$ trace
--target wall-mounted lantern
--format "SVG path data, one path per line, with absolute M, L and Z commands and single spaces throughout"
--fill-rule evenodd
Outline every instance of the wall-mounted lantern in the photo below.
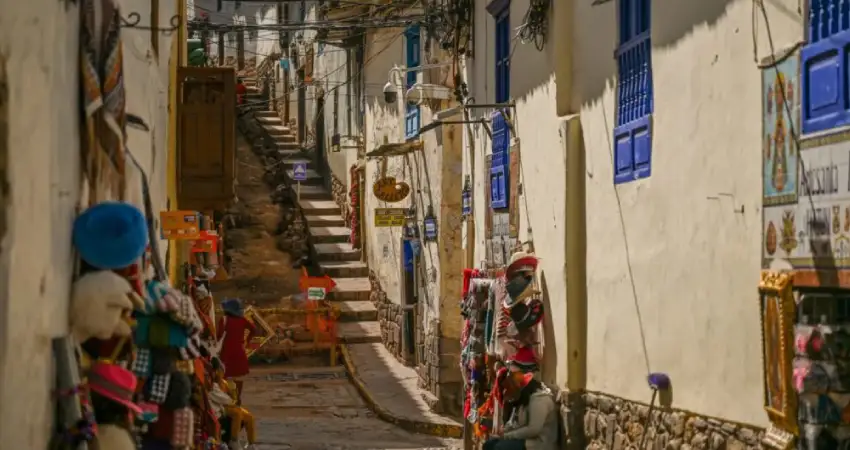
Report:
M 331 152 L 336 153 L 340 152 L 341 150 L 341 135 L 339 134 L 334 134 L 331 138 Z
M 434 214 L 432 206 L 429 206 L 426 214 L 423 220 L 423 230 L 424 240 L 428 242 L 433 242 L 437 241 L 438 228 L 437 227 L 437 220 Z
M 465 218 L 472 214 L 472 195 L 470 175 L 466 175 L 462 192 L 462 216 Z

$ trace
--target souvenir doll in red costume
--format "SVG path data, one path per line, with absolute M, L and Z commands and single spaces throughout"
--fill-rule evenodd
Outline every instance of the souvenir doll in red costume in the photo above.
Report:
M 241 378 L 249 373 L 249 365 L 245 345 L 256 333 L 255 325 L 244 317 L 244 307 L 241 299 L 227 299 L 221 303 L 224 316 L 219 321 L 216 328 L 220 347 L 219 358 L 225 366 L 225 378 L 234 380 L 237 388 L 237 404 L 241 405 L 241 398 L 243 383 Z M 249 332 L 246 338 L 246 332 Z

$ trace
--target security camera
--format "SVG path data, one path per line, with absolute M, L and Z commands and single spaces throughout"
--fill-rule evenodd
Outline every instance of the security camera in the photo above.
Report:
M 384 87 L 383 90 L 385 101 L 386 103 L 391 104 L 397 102 L 398 90 L 396 86 L 392 82 L 387 82 Z

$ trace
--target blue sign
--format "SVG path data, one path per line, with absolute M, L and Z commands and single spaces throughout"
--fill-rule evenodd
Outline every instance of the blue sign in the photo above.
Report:
M 293 180 L 299 182 L 307 180 L 307 161 L 299 161 L 293 163 Z

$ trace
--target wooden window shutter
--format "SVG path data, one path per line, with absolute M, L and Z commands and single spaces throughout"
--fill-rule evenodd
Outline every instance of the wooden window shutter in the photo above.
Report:
M 312 82 L 314 73 L 314 49 L 311 47 L 307 49 L 305 57 L 305 82 Z
M 492 209 L 503 209 L 509 207 L 509 199 L 510 195 L 509 188 L 510 168 L 509 149 L 510 139 L 509 130 L 506 121 L 501 112 L 494 112 L 492 118 L 492 166 L 490 169 L 490 199 Z

